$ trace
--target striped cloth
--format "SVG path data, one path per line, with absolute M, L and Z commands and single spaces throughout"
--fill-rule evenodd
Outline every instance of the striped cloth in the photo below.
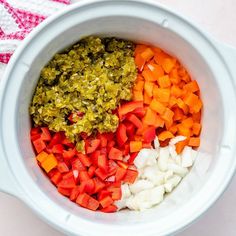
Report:
M 7 64 L 12 54 L 19 44 L 31 30 L 35 27 L 47 17 L 52 14 L 63 8 L 67 5 L 70 4 L 70 0 L 0 0 L 0 72 L 3 67 L 5 67 L 4 64 Z

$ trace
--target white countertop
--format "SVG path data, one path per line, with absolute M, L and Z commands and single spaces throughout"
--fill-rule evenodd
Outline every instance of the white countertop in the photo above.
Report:
M 197 23 L 204 29 L 223 42 L 228 43 L 236 47 L 236 4 L 235 0 L 164 0 L 158 0 L 159 3 L 165 4 L 169 7 L 183 14 Z M 234 177 L 232 183 L 223 195 L 211 209 L 196 223 L 181 233 L 177 234 L 180 236 L 210 236 L 236 236 L 236 177 Z M 10 196 L 0 193 L 0 235 L 9 236 L 43 236 L 62 236 L 62 234 L 53 229 L 39 219 L 20 201 Z M 72 0 L 73 2 L 77 2 L 79 0 Z

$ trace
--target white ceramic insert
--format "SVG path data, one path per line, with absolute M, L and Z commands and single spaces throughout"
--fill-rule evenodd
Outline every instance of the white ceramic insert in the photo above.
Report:
M 127 235 L 131 236 L 162 235 L 169 235 L 182 229 L 195 220 L 210 207 L 226 188 L 235 171 L 236 163 L 235 151 L 236 131 L 236 94 L 235 90 L 236 72 L 236 50 L 218 42 L 184 18 L 152 1 L 138 0 L 132 1 L 110 0 L 81 0 L 78 4 L 72 5 L 59 14 L 46 20 L 29 35 L 17 50 L 11 60 L 4 78 L 0 84 L 0 190 L 13 195 L 20 199 L 44 220 L 61 231 L 71 235 L 96 236 L 110 235 L 114 236 Z M 203 128 L 201 136 L 201 145 L 195 165 L 189 174 L 172 194 L 166 198 L 164 202 L 155 208 L 142 212 L 123 211 L 112 214 L 94 212 L 81 208 L 59 194 L 56 189 L 44 175 L 36 163 L 29 136 L 30 120 L 28 109 L 41 69 L 50 59 L 57 52 L 76 42 L 81 38 L 90 35 L 113 36 L 150 44 L 157 45 L 178 58 L 189 71 L 193 79 L 197 80 L 200 86 L 204 104 L 203 121 Z

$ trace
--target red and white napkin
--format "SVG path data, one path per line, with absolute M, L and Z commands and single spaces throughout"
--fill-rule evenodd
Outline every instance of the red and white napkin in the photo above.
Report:
M 20 43 L 30 31 L 46 18 L 51 15 L 57 12 L 68 5 L 71 0 L 0 0 L 0 74 L 2 74 L 5 67 L 14 51 Z

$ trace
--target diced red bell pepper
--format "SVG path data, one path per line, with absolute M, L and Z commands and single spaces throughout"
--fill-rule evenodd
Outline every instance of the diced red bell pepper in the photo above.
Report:
M 133 123 L 126 121 L 124 122 L 123 122 L 126 127 L 126 132 L 128 136 L 128 137 L 132 139 L 134 137 L 135 133 L 135 127 Z
M 126 127 L 125 125 L 121 123 L 118 127 L 116 132 L 116 136 L 117 142 L 120 147 L 122 147 L 128 139 L 126 131 Z
M 48 146 L 48 148 L 52 148 L 55 144 L 61 143 L 64 138 L 64 134 L 62 132 L 58 132 L 54 134 Z
M 92 162 L 94 166 L 98 166 L 98 158 L 100 154 L 100 150 L 96 150 L 96 151 L 90 154 L 90 157 Z
M 66 189 L 68 188 L 73 189 L 76 185 L 74 177 L 72 175 L 72 177 L 64 179 L 63 179 L 58 183 L 58 187 L 64 188 Z
M 108 133 L 103 133 L 103 137 L 104 135 L 108 141 L 111 140 L 113 140 L 114 136 L 114 133 L 110 132 L 106 132 Z
M 73 148 L 74 148 L 74 144 L 67 138 L 66 137 L 62 140 L 61 144 L 62 144 L 68 147 Z
M 112 196 L 111 196 L 114 201 L 119 200 L 121 199 L 122 195 L 121 188 L 114 188 L 112 192 Z
M 117 163 L 120 167 L 124 169 L 128 169 L 129 165 L 126 163 L 122 161 L 117 161 Z
M 143 127 L 143 123 L 142 122 L 136 115 L 132 114 L 128 114 L 125 119 L 129 121 L 134 124 L 135 127 L 139 129 L 141 129 Z
M 75 159 L 72 163 L 72 170 L 85 171 L 86 169 L 86 168 L 79 159 Z
M 58 171 L 49 179 L 53 182 L 51 183 L 55 183 L 53 184 L 58 185 L 59 182 L 61 181 L 62 177 L 61 173 Z
M 73 177 L 74 175 L 73 176 L 73 171 L 70 171 L 66 173 L 63 173 L 63 179 L 67 179 Z
M 65 162 L 59 162 L 57 166 L 57 168 L 60 173 L 64 173 L 69 172 L 69 169 Z
M 90 177 L 91 178 L 94 176 L 96 168 L 95 166 L 91 165 L 88 170 L 88 174 Z
M 69 197 L 71 195 L 72 189 L 68 188 L 66 188 L 58 187 L 57 189 L 59 193 L 60 193 L 65 196 Z
M 85 193 L 80 193 L 82 194 L 79 194 L 76 200 L 76 203 L 85 208 L 87 207 L 90 197 L 89 195 Z
M 130 153 L 130 158 L 128 160 L 128 164 L 132 165 L 134 161 L 138 154 L 138 152 L 133 152 L 135 153 Z
M 97 168 L 95 171 L 95 175 L 101 179 L 101 180 L 105 180 L 109 175 L 108 173 L 104 172 L 101 168 Z
M 62 144 L 55 144 L 52 148 L 52 153 L 55 153 L 62 154 L 64 150 L 64 148 Z
M 99 202 L 95 199 L 92 197 L 90 197 L 86 208 L 91 210 L 96 211 L 97 210 L 99 206 Z
M 99 201 L 107 196 L 111 196 L 111 192 L 110 192 L 107 190 L 103 190 L 99 192 L 98 195 L 98 201 Z
M 105 208 L 101 209 L 101 212 L 107 213 L 111 213 L 116 212 L 118 208 L 116 207 L 118 206 L 112 205 L 109 206 Z
M 96 177 L 94 178 L 93 179 L 95 185 L 94 192 L 95 193 L 99 192 L 106 186 L 104 182 L 102 181 L 97 177 Z
M 50 141 L 52 139 L 51 134 L 48 128 L 49 127 L 41 127 L 42 134 L 41 135 L 42 140 L 46 141 Z
M 126 174 L 123 179 L 124 182 L 132 184 L 133 183 L 134 183 L 138 175 L 138 172 L 135 170 L 127 169 L 126 172 L 127 170 Z
M 100 144 L 101 148 L 106 147 L 108 142 L 107 137 L 106 139 L 106 135 L 102 134 L 99 133 L 97 136 L 97 137 L 100 141 Z
M 90 179 L 90 176 L 89 176 L 87 171 L 80 171 L 79 174 L 79 178 L 80 182 L 86 181 Z
M 152 126 L 150 127 L 149 127 L 146 129 L 145 130 L 143 134 L 143 141 L 147 143 L 150 143 L 151 142 L 155 139 L 156 135 L 156 128 Z
M 130 152 L 130 147 L 129 143 L 127 143 L 124 145 L 123 156 L 127 156 Z
M 77 155 L 79 159 L 84 166 L 89 167 L 93 164 L 92 163 L 91 159 L 87 156 L 81 153 L 78 153 Z
M 112 147 L 108 155 L 109 159 L 116 160 L 122 160 L 123 159 L 123 155 L 122 151 L 119 150 L 119 149 Z
M 99 146 L 101 142 L 99 139 L 94 139 L 92 140 L 86 140 L 85 142 L 85 146 L 86 154 L 89 154 L 95 151 L 96 151 Z
M 146 113 L 146 111 L 144 107 L 140 108 L 138 108 L 133 111 L 132 113 L 139 117 L 140 118 L 144 117 L 144 116 Z
M 38 135 L 36 134 L 41 134 L 41 130 L 40 127 L 33 127 L 32 129 L 31 127 L 30 134 L 31 136 Z
M 115 180 L 117 181 L 121 181 L 124 177 L 126 174 L 126 169 L 119 167 L 118 166 L 115 176 Z
M 33 141 L 33 144 L 36 151 L 38 153 L 42 152 L 46 147 L 46 145 L 44 141 L 40 138 L 38 139 Z
M 31 135 L 31 140 L 34 141 L 41 138 L 41 134 L 34 134 L 36 135 Z
M 127 114 L 134 111 L 135 109 L 139 108 L 143 108 L 143 102 L 141 101 L 130 101 L 132 102 L 127 102 L 120 106 L 118 110 L 118 114 L 120 119 L 122 120 L 123 117 Z
M 113 204 L 114 201 L 113 200 L 110 196 L 107 196 L 105 197 L 99 201 L 102 207 L 105 208 L 112 204 Z
M 71 148 L 67 150 L 65 150 L 63 151 L 63 155 L 64 159 L 69 160 L 73 158 L 76 154 L 76 150 L 74 147 L 73 149 Z
M 106 174 L 108 171 L 108 161 L 106 155 L 102 154 L 104 155 L 99 155 L 98 160 L 98 167 L 104 171 Z
M 73 188 L 70 195 L 70 199 L 71 201 L 75 201 L 77 198 L 80 192 L 80 188 L 81 187 L 77 186 Z
M 109 151 L 110 151 L 113 146 L 114 148 L 115 142 L 114 140 L 110 140 L 112 141 L 108 141 L 107 148 L 107 153 L 109 153 Z
M 108 170 L 109 176 L 111 176 L 115 174 L 117 170 L 118 166 L 115 161 L 111 160 L 108 160 Z
M 85 192 L 91 195 L 92 194 L 93 194 L 95 187 L 95 185 L 93 179 L 88 179 L 90 180 L 83 181 L 80 186 L 80 192 L 83 193 Z

